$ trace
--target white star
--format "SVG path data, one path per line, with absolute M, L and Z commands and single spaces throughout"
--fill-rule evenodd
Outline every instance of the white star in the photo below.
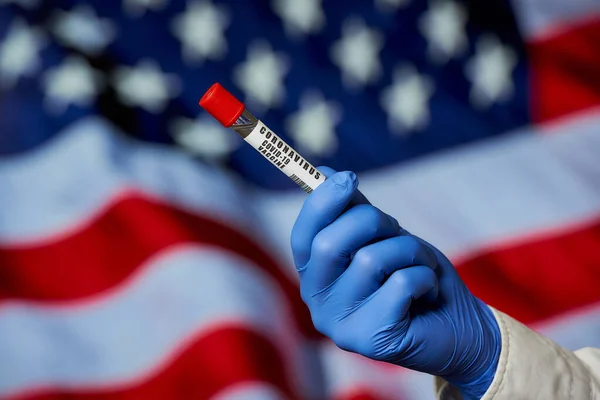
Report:
M 42 31 L 38 28 L 30 28 L 25 21 L 21 19 L 15 19 L 9 28 L 4 40 L 0 45 L 0 86 L 7 88 L 11 87 L 17 83 L 20 77 L 28 76 L 30 77 L 34 75 L 42 65 L 42 61 L 39 53 L 41 49 L 46 43 L 46 38 Z
M 471 103 L 476 107 L 483 108 L 491 106 L 494 102 L 507 101 L 513 93 L 514 88 L 512 78 L 512 72 L 516 65 L 517 61 L 517 56 L 513 50 L 501 44 L 497 38 L 493 36 L 484 36 L 477 41 L 476 48 L 476 54 L 466 65 L 466 75 L 472 83 L 472 87 L 470 95 Z
M 326 102 L 320 93 L 308 92 L 302 96 L 300 103 L 300 109 L 286 120 L 286 128 L 300 148 L 307 153 L 324 156 L 322 155 L 331 154 L 337 147 L 337 138 L 335 132 L 335 127 L 341 120 L 342 113 L 341 108 L 337 103 Z
M 91 105 L 94 101 L 104 83 L 101 74 L 97 71 L 93 70 L 84 58 L 77 56 L 70 56 L 63 61 L 60 65 L 47 71 L 44 75 L 42 80 L 46 96 L 44 100 L 47 107 L 53 112 L 57 113 L 64 112 L 69 105 L 72 104 L 82 107 Z
M 240 146 L 241 140 L 237 136 L 227 132 L 223 128 L 215 119 L 209 116 L 203 115 L 195 120 L 182 117 L 175 119 L 170 125 L 170 130 L 176 142 L 184 148 L 194 154 L 213 161 L 217 161 L 227 157 L 236 149 Z
M 387 12 L 391 12 L 395 11 L 399 8 L 406 5 L 411 1 L 409 0 L 375 0 L 375 4 L 377 8 L 381 11 Z
M 69 13 L 62 10 L 56 10 L 50 22 L 51 28 L 54 33 L 62 44 L 72 47 L 87 54 L 94 55 L 100 54 L 109 43 L 114 40 L 116 33 L 115 25 L 108 19 L 98 18 L 93 8 L 88 5 L 81 4 L 74 7 Z
M 467 48 L 468 42 L 466 34 L 467 12 L 464 6 L 453 1 L 449 0 L 437 0 L 432 2 L 429 8 L 424 14 L 419 22 L 419 27 L 421 32 L 427 40 L 429 45 L 428 50 L 430 58 L 437 63 L 445 63 L 450 59 L 463 53 Z
M 285 87 L 283 83 L 283 79 L 289 70 L 289 63 L 286 57 L 280 53 L 274 53 L 269 43 L 262 41 L 258 41 L 251 44 L 248 49 L 248 59 L 242 64 L 235 68 L 233 79 L 236 84 L 245 94 L 249 102 L 254 103 L 253 107 L 265 109 L 280 105 L 285 96 Z
M 185 63 L 192 64 L 200 64 L 206 59 L 217 60 L 222 58 L 227 53 L 227 41 L 224 36 L 224 32 L 229 24 L 229 18 L 227 13 L 221 8 L 216 7 L 209 1 L 194 1 L 189 3 L 185 11 L 174 19 L 171 25 L 172 32 L 182 43 L 182 56 Z
M 181 88 L 179 78 L 173 74 L 164 74 L 156 62 L 149 60 L 143 60 L 138 63 L 136 67 L 121 67 L 115 71 L 114 80 L 115 87 L 120 98 L 126 105 L 133 106 L 138 106 L 152 113 L 158 113 L 162 111 L 170 100 L 179 94 Z
M 349 88 L 354 89 L 376 81 L 380 77 L 382 69 L 379 58 L 379 54 L 383 45 L 383 38 L 380 33 L 367 27 L 361 19 L 349 19 L 344 24 L 342 28 L 342 38 L 334 44 L 331 50 L 331 57 L 333 61 L 342 71 L 342 77 L 345 85 Z
M 325 20 L 325 16 L 321 4 L 322 0 L 272 0 L 272 6 L 274 11 L 283 21 L 287 33 L 294 38 L 300 37 L 304 35 L 317 32 L 324 26 Z
M 422 76 L 412 67 L 405 66 L 396 68 L 394 72 L 393 81 L 392 85 L 384 90 L 381 97 L 381 105 L 388 115 L 388 123 L 391 130 L 400 134 L 404 134 L 409 131 L 423 129 L 429 122 L 430 117 L 429 110 L 429 101 L 434 91 L 434 84 L 428 77 Z
M 40 0 L 0 0 L 0 5 L 13 4 L 15 4 L 27 9 L 32 9 L 38 6 L 40 2 Z
M 156 11 L 163 9 L 165 7 L 167 0 L 123 0 L 123 5 L 126 11 L 131 15 L 136 16 L 140 16 L 145 14 L 146 10 L 150 9 Z

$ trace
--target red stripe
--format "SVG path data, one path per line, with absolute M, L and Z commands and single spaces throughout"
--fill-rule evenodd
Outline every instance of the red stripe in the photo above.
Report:
M 310 335 L 315 335 L 309 313 L 300 299 L 297 286 L 291 282 L 274 260 L 252 239 L 206 217 L 201 217 L 148 199 L 130 198 L 121 201 L 109 209 L 87 228 L 77 234 L 57 243 L 28 249 L 0 248 L 0 297 L 36 300 L 74 300 L 107 290 L 125 279 L 150 256 L 171 245 L 189 242 L 198 242 L 218 246 L 247 258 L 270 274 L 286 294 L 303 331 Z M 600 291 L 596 289 L 600 274 L 600 220 L 588 226 L 544 239 L 526 241 L 475 255 L 460 263 L 459 271 L 473 292 L 488 303 L 526 323 L 532 323 L 600 301 Z
M 531 104 L 533 120 L 537 122 L 544 122 L 568 114 L 600 105 L 600 18 L 596 18 L 557 35 L 530 43 L 528 47 L 531 66 Z
M 95 221 L 76 234 L 55 243 L 28 248 L 0 248 L 0 299 L 20 299 L 46 301 L 78 300 L 111 288 L 124 280 L 153 255 L 170 246 L 183 243 L 201 243 L 219 247 L 237 254 L 249 260 L 270 274 L 285 293 L 303 332 L 312 336 L 316 335 L 307 309 L 300 299 L 298 287 L 286 275 L 282 269 L 254 239 L 207 217 L 196 215 L 156 201 L 137 197 L 130 197 L 120 201 L 98 216 Z
M 200 338 L 187 348 L 163 370 L 152 376 L 147 377 L 143 382 L 138 382 L 123 388 L 116 389 L 112 387 L 93 389 L 81 389 L 51 388 L 32 394 L 19 396 L 13 399 L 50 400 L 101 400 L 105 399 L 118 400 L 189 399 L 207 399 L 232 385 L 245 382 L 260 382 L 272 385 L 290 398 L 297 398 L 287 377 L 289 371 L 272 343 L 257 334 L 239 327 L 230 326 L 222 328 Z
M 487 303 L 510 315 L 524 323 L 531 323 L 547 319 L 556 315 L 600 301 L 600 291 L 597 286 L 600 281 L 600 218 L 583 227 L 579 227 L 575 230 L 535 240 L 531 239 L 508 247 L 493 250 L 474 256 L 458 265 L 459 272 L 473 293 Z

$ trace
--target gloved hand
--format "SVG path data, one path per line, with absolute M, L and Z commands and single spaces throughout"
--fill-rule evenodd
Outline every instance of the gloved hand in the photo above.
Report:
M 291 242 L 295 263 L 299 273 L 302 298 L 309 307 L 315 328 L 335 342 L 338 347 L 372 358 L 441 377 L 458 387 L 466 398 L 481 398 L 491 383 L 497 368 L 501 343 L 499 328 L 491 310 L 482 302 L 471 294 L 448 259 L 433 246 L 402 229 L 394 219 L 371 205 L 357 189 L 358 181 L 353 172 L 339 172 L 321 166 L 328 179 L 307 197 L 293 228 Z

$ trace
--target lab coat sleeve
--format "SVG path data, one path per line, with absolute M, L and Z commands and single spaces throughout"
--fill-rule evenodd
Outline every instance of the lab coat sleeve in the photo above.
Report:
M 592 348 L 584 348 L 574 352 L 565 349 L 543 336 L 533 331 L 505 314 L 493 309 L 500 328 L 502 339 L 502 347 L 497 371 L 492 383 L 481 400 L 575 400 L 600 399 L 600 349 Z M 438 400 L 464 400 L 457 389 L 442 379 L 435 378 L 435 388 Z

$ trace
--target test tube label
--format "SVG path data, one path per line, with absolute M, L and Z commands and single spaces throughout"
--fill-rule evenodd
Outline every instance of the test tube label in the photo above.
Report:
M 319 185 L 325 181 L 325 176 L 307 161 L 282 139 L 273 132 L 259 120 L 257 125 L 249 135 L 244 139 L 273 164 L 288 176 L 306 192 L 309 193 Z

